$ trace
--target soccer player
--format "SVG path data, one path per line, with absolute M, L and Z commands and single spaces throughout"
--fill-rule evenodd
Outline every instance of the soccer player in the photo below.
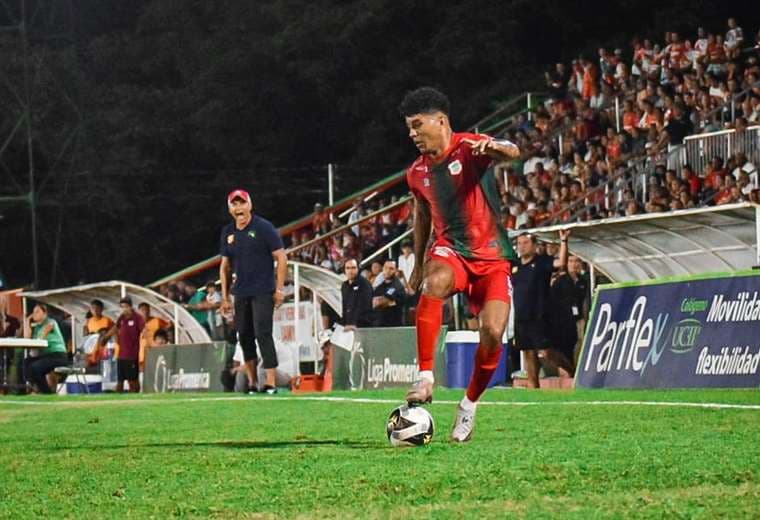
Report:
M 415 258 L 419 259 L 408 282 L 413 290 L 423 287 L 416 314 L 416 330 L 420 378 L 405 396 L 410 406 L 431 402 L 434 383 L 433 369 L 435 349 L 442 324 L 442 310 L 445 299 L 455 293 L 466 292 L 474 314 L 480 317 L 480 343 L 476 356 L 476 365 L 465 396 L 458 406 L 452 437 L 454 442 L 468 442 L 472 436 L 477 401 L 485 390 L 498 364 L 502 349 L 502 336 L 507 324 L 511 300 L 510 287 L 511 261 L 515 256 L 505 229 L 499 223 L 499 195 L 494 175 L 486 174 L 491 162 L 516 158 L 520 152 L 517 146 L 507 141 L 498 141 L 484 134 L 453 133 L 449 120 L 449 101 L 445 95 L 431 87 L 423 87 L 406 94 L 399 108 L 409 130 L 409 135 L 421 154 L 407 171 L 407 181 L 415 198 L 414 239 Z M 426 255 L 432 222 L 435 239 Z

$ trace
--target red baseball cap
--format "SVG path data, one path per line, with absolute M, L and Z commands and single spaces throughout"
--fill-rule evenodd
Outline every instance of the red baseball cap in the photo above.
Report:
M 251 199 L 250 194 L 246 191 L 242 189 L 236 189 L 228 194 L 227 199 L 228 205 L 231 205 L 235 198 L 239 198 L 250 204 L 252 202 Z

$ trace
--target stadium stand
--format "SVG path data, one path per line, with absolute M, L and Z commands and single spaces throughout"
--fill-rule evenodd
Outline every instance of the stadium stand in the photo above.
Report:
M 581 56 L 568 66 L 559 62 L 545 78 L 549 96 L 529 92 L 515 98 L 475 125 L 475 129 L 512 140 L 525 152 L 519 162 L 496 165 L 495 172 L 500 185 L 505 226 L 511 229 L 533 228 L 543 225 L 759 200 L 757 171 L 760 112 L 759 42 L 747 43 L 733 18 L 726 34 L 709 33 L 700 27 L 693 42 L 674 32 L 667 33 L 662 45 L 647 39 L 633 41 L 627 61 L 623 49 L 598 49 L 598 61 Z M 298 259 L 340 272 L 345 257 L 363 258 L 374 249 L 388 243 L 408 229 L 408 210 L 401 217 L 392 211 L 298 250 Z M 342 225 L 368 211 L 385 207 L 385 200 L 366 205 L 362 200 L 339 216 L 331 214 L 332 227 Z M 298 246 L 318 235 L 318 225 L 309 230 L 302 227 L 292 234 L 292 246 Z M 527 100 L 528 107 L 504 118 L 503 113 Z
M 751 42 L 732 18 L 725 33 L 707 31 L 700 26 L 691 40 L 673 32 L 666 33 L 661 44 L 648 39 L 635 39 L 628 51 L 599 48 L 595 59 L 581 55 L 570 64 L 557 63 L 553 71 L 545 73 L 546 93 L 526 92 L 508 101 L 469 129 L 515 141 L 524 152 L 519 161 L 494 166 L 501 193 L 504 224 L 511 229 L 528 229 L 544 225 L 759 200 L 757 167 L 760 157 L 760 31 Z M 404 172 L 398 172 L 327 208 L 317 205 L 314 212 L 280 229 L 293 259 L 341 273 L 345 258 L 364 260 L 381 248 L 380 258 L 391 255 L 393 248 L 411 227 L 411 202 L 384 212 L 404 191 Z M 214 257 L 173 276 L 196 273 L 216 264 Z M 169 277 L 153 284 L 157 287 L 170 281 Z M 370 213 L 374 217 L 356 222 Z

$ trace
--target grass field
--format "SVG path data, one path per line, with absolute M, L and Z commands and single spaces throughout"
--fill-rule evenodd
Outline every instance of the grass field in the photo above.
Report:
M 438 429 L 432 445 L 422 448 L 390 449 L 384 433 L 386 415 L 403 396 L 401 391 L 332 394 L 347 399 L 361 398 L 363 402 L 311 400 L 286 394 L 271 398 L 223 395 L 204 395 L 0 398 L 0 518 L 220 517 L 452 518 L 469 517 L 618 517 L 741 518 L 760 517 L 760 391 L 580 391 L 566 392 L 490 391 L 479 409 L 475 437 L 469 445 L 450 445 L 448 436 L 459 391 L 438 391 L 431 409 Z M 717 403 L 739 405 L 732 407 L 682 406 L 677 403 Z

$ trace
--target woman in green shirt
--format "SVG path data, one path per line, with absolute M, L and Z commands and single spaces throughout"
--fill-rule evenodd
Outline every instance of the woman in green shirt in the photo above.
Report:
M 24 372 L 28 380 L 36 386 L 41 393 L 47 394 L 54 393 L 47 382 L 46 376 L 57 367 L 68 366 L 69 361 L 64 340 L 57 322 L 48 315 L 48 310 L 45 304 L 37 303 L 32 312 L 24 321 L 24 337 L 28 339 L 46 339 L 49 345 L 35 356 L 34 353 L 24 361 Z

